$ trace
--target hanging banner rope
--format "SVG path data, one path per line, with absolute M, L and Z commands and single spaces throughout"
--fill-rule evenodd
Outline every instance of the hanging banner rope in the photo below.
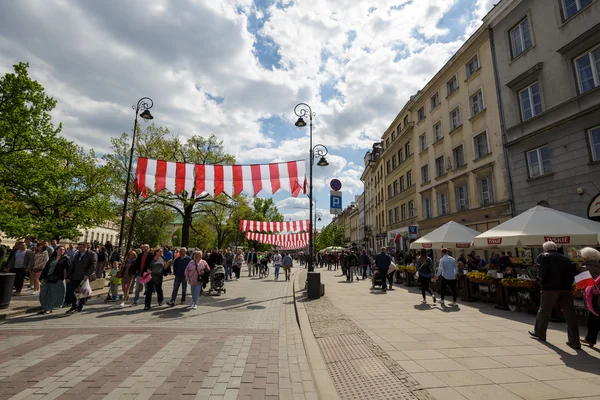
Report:
M 296 232 L 309 231 L 310 227 L 309 220 L 290 221 L 282 222 L 268 222 L 262 221 L 240 220 L 240 231 L 245 232 L 249 231 L 266 232 Z
M 218 165 L 190 164 L 143 158 L 138 158 L 134 183 L 136 191 L 147 198 L 147 188 L 156 193 L 165 190 L 177 195 L 183 192 L 187 193 L 187 197 L 200 196 L 203 192 L 215 198 L 222 193 L 232 196 L 236 196 L 243 192 L 254 197 L 261 191 L 272 194 L 282 189 L 291 193 L 293 197 L 297 197 L 301 192 L 306 193 L 306 164 L 305 160 L 278 163 L 246 165 Z
M 301 242 L 303 243 L 308 242 L 309 237 L 309 233 L 289 234 L 278 235 L 276 234 L 265 234 L 261 233 L 247 232 L 246 235 L 246 239 L 255 241 L 266 244 L 277 246 L 297 245 Z

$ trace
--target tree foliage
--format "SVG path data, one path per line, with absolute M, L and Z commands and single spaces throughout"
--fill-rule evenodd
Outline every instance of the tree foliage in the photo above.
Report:
M 316 242 L 316 246 L 317 252 L 325 248 L 332 246 L 343 246 L 344 242 L 344 228 L 332 222 L 324 228 L 322 230 L 317 237 Z
M 14 74 L 9 73 L 0 79 L 0 229 L 13 238 L 33 234 L 47 238 L 73 238 L 80 235 L 78 228 L 86 228 L 101 224 L 115 216 L 110 201 L 110 190 L 106 182 L 107 169 L 98 165 L 94 151 L 86 152 L 80 147 L 58 135 L 60 128 L 54 130 L 49 113 L 57 103 L 45 94 L 42 86 L 28 77 L 26 64 L 17 64 Z
M 172 224 L 174 217 L 173 211 L 164 206 L 155 206 L 150 208 L 144 209 L 139 212 L 133 226 L 133 244 L 136 248 L 145 243 L 149 244 L 151 247 L 160 246 L 171 243 L 172 235 Z

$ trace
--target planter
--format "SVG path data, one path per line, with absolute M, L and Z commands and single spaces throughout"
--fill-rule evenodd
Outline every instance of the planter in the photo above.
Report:
M 406 280 L 404 284 L 405 286 L 410 287 L 415 285 L 416 280 L 415 276 L 415 272 L 407 271 L 406 272 Z
M 468 278 L 468 280 L 474 283 L 482 285 L 495 285 L 496 281 L 494 279 L 484 280 Z
M 501 282 L 502 286 L 509 288 L 521 288 L 534 289 L 536 285 L 534 281 L 529 281 L 531 282 Z
M 6 309 L 9 307 L 12 295 L 12 291 L 16 275 L 15 273 L 0 273 L 0 309 Z
M 480 301 L 493 303 L 497 304 L 501 304 L 502 301 L 501 296 L 501 290 L 499 289 L 499 285 L 497 281 L 492 279 L 488 280 L 484 280 L 468 278 L 468 282 L 470 298 L 472 298 Z

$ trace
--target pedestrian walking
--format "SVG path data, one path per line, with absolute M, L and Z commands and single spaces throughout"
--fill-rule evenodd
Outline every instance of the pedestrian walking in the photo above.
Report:
M 187 284 L 186 271 L 188 264 L 192 261 L 191 257 L 187 255 L 187 249 L 183 247 L 179 249 L 179 256 L 174 260 L 173 265 L 173 270 L 174 278 L 172 295 L 170 300 L 167 304 L 172 307 L 175 306 L 175 303 L 178 293 L 180 285 L 182 289 L 181 305 L 185 304 L 187 288 Z
M 58 246 L 42 271 L 40 275 L 40 280 L 42 281 L 39 298 L 42 309 L 38 314 L 47 314 L 52 313 L 53 309 L 62 307 L 65 299 L 66 292 L 65 275 L 70 269 L 71 260 L 66 254 L 64 246 Z
M 290 254 L 288 252 L 283 258 L 282 263 L 285 275 L 286 282 L 290 280 L 291 273 L 291 269 L 293 264 L 293 260 Z
M 425 249 L 422 249 L 419 257 L 417 261 L 416 270 L 419 276 L 418 279 L 420 284 L 422 296 L 423 300 L 422 301 L 423 305 L 427 303 L 426 297 L 426 293 L 429 293 L 431 295 L 433 303 L 436 304 L 436 298 L 430 289 L 430 285 L 431 279 L 433 272 L 433 262 L 431 258 L 427 256 L 427 253 Z
M 247 258 L 246 261 L 248 268 L 248 276 L 255 276 L 257 273 L 258 256 L 253 247 L 252 251 L 247 254 Z
M 389 267 L 391 264 L 391 259 L 387 253 L 387 247 L 382 247 L 380 253 L 376 256 L 375 260 L 375 264 L 379 274 L 379 278 L 381 279 L 382 285 L 382 291 L 387 291 L 386 280 L 387 274 Z
M 75 295 L 75 291 L 80 285 L 86 281 L 93 281 L 96 277 L 97 254 L 91 250 L 87 250 L 85 243 L 78 243 L 78 252 L 71 263 L 71 265 L 66 277 L 69 281 L 66 291 L 66 300 L 71 306 L 69 310 L 67 310 L 67 314 L 71 314 L 82 311 L 87 299 L 86 297 L 80 298 L 78 302 Z
M 151 272 L 151 280 L 146 284 L 145 299 L 145 305 L 144 310 L 149 310 L 151 306 L 152 296 L 153 292 L 157 293 L 158 306 L 162 306 L 162 304 L 164 299 L 162 286 L 164 273 L 167 267 L 167 264 L 163 257 L 163 248 L 158 248 L 154 250 L 154 255 L 149 265 L 144 272 Z
M 595 281 L 596 285 L 586 288 L 585 293 L 586 301 L 588 305 L 587 334 L 585 338 L 580 341 L 582 342 L 590 347 L 594 347 L 597 342 L 597 338 L 600 331 L 600 296 L 599 292 L 600 280 L 600 252 L 593 248 L 587 247 L 580 250 L 583 263 L 583 267 L 590 272 Z
M 358 263 L 358 258 L 354 252 L 350 252 L 347 256 L 347 280 L 351 281 L 352 283 L 354 280 L 355 275 L 358 281 L 357 267 Z
M 439 262 L 436 278 L 441 278 L 440 289 L 440 303 L 443 307 L 445 304 L 445 294 L 446 286 L 450 286 L 453 301 L 449 304 L 456 307 L 457 293 L 456 277 L 458 272 L 458 268 L 456 260 L 448 254 L 448 250 L 446 248 L 442 248 L 442 257 Z
M 141 244 L 141 253 L 137 257 L 134 263 L 130 272 L 130 275 L 135 277 L 135 291 L 134 295 L 133 306 L 139 305 L 140 291 L 146 286 L 138 281 L 142 276 L 144 272 L 148 269 L 153 257 L 149 252 L 149 244 Z
M 32 286 L 33 290 L 32 294 L 35 295 L 39 293 L 40 289 L 40 276 L 42 271 L 45 267 L 50 257 L 46 249 L 42 244 L 38 244 L 34 256 L 34 264 L 30 273 L 30 282 Z
M 210 268 L 208 264 L 203 258 L 203 254 L 200 250 L 193 253 L 193 258 L 187 265 L 184 273 L 186 281 L 190 285 L 192 297 L 192 301 L 189 307 L 195 310 L 197 306 L 201 292 L 206 283 L 206 278 L 210 273 Z
M 244 257 L 242 253 L 242 250 L 238 249 L 232 265 L 234 273 L 236 277 L 236 281 L 238 281 L 240 277 L 241 269 L 244 263 Z
M 273 255 L 274 269 L 274 274 L 275 280 L 278 280 L 279 276 L 280 266 L 281 268 L 283 258 L 282 257 L 278 250 L 276 250 L 274 257 Z
M 14 289 L 15 291 L 14 295 L 17 296 L 21 295 L 23 285 L 26 271 L 30 271 L 33 267 L 35 259 L 33 251 L 27 249 L 25 243 L 21 241 L 16 242 L 12 252 L 9 256 L 5 271 L 8 270 L 8 272 L 15 273 Z
M 226 274 L 225 278 L 226 280 L 231 279 L 233 279 L 233 268 L 234 254 L 229 247 L 227 249 L 224 254 L 224 258 Z
M 120 264 L 118 261 L 114 261 L 109 272 L 109 292 L 105 301 L 105 303 L 111 301 L 116 303 L 118 296 L 119 285 L 120 287 L 122 283 L 122 275 L 120 275 Z
M 124 263 L 121 266 L 121 282 L 123 294 L 122 302 L 120 303 L 120 307 L 124 307 L 128 299 L 135 282 L 135 271 L 133 270 L 133 266 L 137 258 L 136 252 L 131 249 L 128 253 Z
M 568 340 L 567 345 L 575 349 L 580 349 L 580 344 L 579 329 L 573 301 L 572 286 L 575 277 L 578 273 L 576 266 L 566 257 L 557 251 L 557 246 L 554 242 L 548 241 L 543 244 L 544 253 L 540 254 L 536 259 L 537 273 L 541 288 L 540 304 L 533 331 L 528 331 L 531 336 L 541 341 L 546 341 L 546 334 L 553 308 L 558 304 L 562 310 L 567 323 Z
M 359 263 L 362 269 L 362 276 L 363 280 L 367 280 L 367 268 L 369 267 L 370 263 L 370 259 L 368 254 L 367 254 L 366 250 L 363 250 L 362 253 L 359 258 Z

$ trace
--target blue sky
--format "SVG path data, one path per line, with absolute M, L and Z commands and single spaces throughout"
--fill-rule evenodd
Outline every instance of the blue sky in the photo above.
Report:
M 314 169 L 316 207 L 324 214 L 323 224 L 328 224 L 329 180 L 336 177 L 343 181 L 344 207 L 362 190 L 361 176 L 364 154 L 380 136 L 409 98 L 427 82 L 475 28 L 494 0 L 386 0 L 349 2 L 341 0 L 228 0 L 130 1 L 66 2 L 55 0 L 0 1 L 0 73 L 7 73 L 17 61 L 29 61 L 31 73 L 59 103 L 53 118 L 63 124 L 63 135 L 101 153 L 108 150 L 111 138 L 131 129 L 131 105 L 144 95 L 154 99 L 154 124 L 165 126 L 183 140 L 195 134 L 219 136 L 238 161 L 246 164 L 309 158 L 308 130 L 295 128 L 294 105 L 306 101 L 315 113 L 314 142 L 328 146 L 330 167 Z M 285 191 L 274 196 L 286 218 L 307 218 L 307 198 L 291 199 Z

